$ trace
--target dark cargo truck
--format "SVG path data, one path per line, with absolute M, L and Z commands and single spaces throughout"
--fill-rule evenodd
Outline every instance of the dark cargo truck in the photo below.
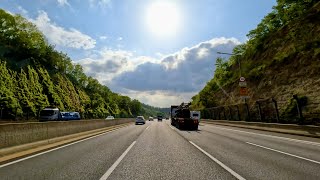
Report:
M 199 120 L 195 119 L 191 117 L 190 108 L 189 110 L 190 103 L 182 103 L 180 106 L 174 105 L 171 106 L 171 124 L 179 129 L 185 128 L 187 129 L 198 130 Z

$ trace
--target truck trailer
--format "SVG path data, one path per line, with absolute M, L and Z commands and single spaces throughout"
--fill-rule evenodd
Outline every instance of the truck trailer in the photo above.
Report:
M 182 103 L 182 104 L 178 106 L 176 105 L 172 105 L 171 108 L 171 125 L 175 126 L 176 128 L 181 129 L 185 128 L 187 129 L 198 130 L 199 121 L 200 120 L 192 117 L 191 116 L 191 112 L 189 107 L 191 103 Z

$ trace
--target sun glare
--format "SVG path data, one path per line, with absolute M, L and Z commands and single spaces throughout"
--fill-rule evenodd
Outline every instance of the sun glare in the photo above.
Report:
M 177 31 L 179 27 L 180 18 L 180 14 L 178 9 L 174 3 L 161 1 L 152 4 L 148 7 L 146 17 L 147 26 L 151 32 L 158 36 L 168 36 L 176 34 Z

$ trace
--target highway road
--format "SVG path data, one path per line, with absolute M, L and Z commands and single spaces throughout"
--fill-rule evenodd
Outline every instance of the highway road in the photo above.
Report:
M 73 179 L 91 179 L 95 180 L 104 179 L 177 179 L 210 179 L 291 179 L 320 179 L 320 139 L 260 131 L 201 123 L 198 131 L 179 130 L 171 126 L 168 120 L 162 122 L 149 121 L 144 125 L 132 125 L 101 135 L 39 154 L 5 164 L 0 165 L 0 179 Z

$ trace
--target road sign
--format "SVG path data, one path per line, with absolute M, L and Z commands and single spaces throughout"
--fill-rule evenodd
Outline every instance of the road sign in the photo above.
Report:
M 240 77 L 240 82 L 245 82 L 245 78 L 244 77 Z
M 241 97 L 246 96 L 247 98 L 248 94 L 248 90 L 247 87 L 240 87 L 240 95 Z
M 246 87 L 247 85 L 246 81 L 242 82 L 244 81 L 240 81 L 239 84 L 240 87 Z

